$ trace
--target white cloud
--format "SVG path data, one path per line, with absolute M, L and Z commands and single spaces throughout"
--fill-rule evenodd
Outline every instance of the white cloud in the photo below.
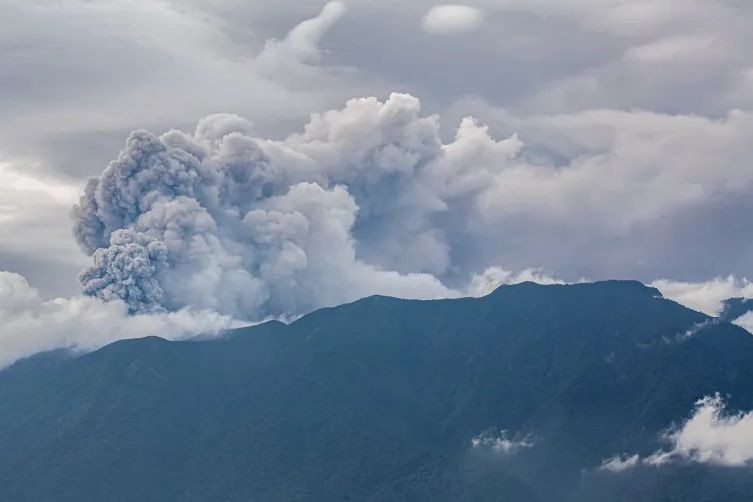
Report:
M 639 463 L 640 459 L 639 455 L 636 454 L 631 456 L 626 456 L 620 455 L 604 460 L 599 469 L 616 473 L 625 471 L 636 467 Z
M 500 286 L 506 284 L 516 284 L 524 282 L 533 282 L 546 285 L 557 284 L 565 284 L 563 280 L 556 279 L 548 275 L 538 268 L 528 268 L 518 273 L 514 273 L 501 267 L 491 267 L 472 277 L 470 284 L 466 290 L 468 295 L 474 297 L 479 297 L 484 296 L 490 293 Z
M 747 202 L 747 190 L 753 186 L 752 171 L 745 169 L 744 139 L 753 128 L 749 112 L 733 112 L 723 119 L 713 120 L 695 116 L 671 115 L 637 111 L 591 110 L 578 113 L 517 119 L 501 112 L 499 126 L 516 129 L 524 146 L 512 162 L 498 154 L 487 169 L 496 169 L 487 189 L 480 194 L 478 204 L 487 234 L 500 236 L 499 242 L 516 242 L 515 247 L 528 254 L 528 260 L 552 270 L 572 272 L 575 262 L 578 275 L 595 278 L 614 277 L 635 277 L 648 280 L 665 275 L 714 275 L 726 270 L 745 270 L 745 255 L 737 255 L 740 233 L 713 222 L 726 218 L 736 219 Z M 692 234 L 701 230 L 728 243 L 711 249 Z M 506 264 L 523 265 L 509 259 L 518 253 L 505 252 Z M 493 120 L 489 110 L 475 109 Z M 478 143 L 479 152 L 492 143 Z
M 282 40 L 268 40 L 262 52 L 257 56 L 257 60 L 266 71 L 278 71 L 283 67 L 304 64 L 314 64 L 320 62 L 321 57 L 320 42 L 327 33 L 342 17 L 346 11 L 346 5 L 343 1 L 335 0 L 326 4 L 317 16 L 303 21 L 292 29 Z
M 213 335 L 224 329 L 236 326 L 232 319 L 209 311 L 194 311 L 186 309 L 170 313 L 130 316 L 126 304 L 118 301 L 104 303 L 96 299 L 87 297 L 60 298 L 43 301 L 38 291 L 30 286 L 24 277 L 10 272 L 0 271 L 0 369 L 19 359 L 39 352 L 60 349 L 70 349 L 76 351 L 89 351 L 118 340 L 155 335 L 174 340 L 186 339 L 198 335 Z
M 753 334 L 753 312 L 749 312 L 732 321 L 734 324 L 744 329 Z
M 695 411 L 691 418 L 678 430 L 668 433 L 667 438 L 673 446 L 668 451 L 653 455 L 647 462 L 661 465 L 676 458 L 695 462 L 729 466 L 743 466 L 753 460 L 753 412 L 731 414 L 727 412 L 725 403 L 718 394 L 716 396 L 703 398 L 697 402 Z
M 667 449 L 658 450 L 645 458 L 641 458 L 637 455 L 629 456 L 616 456 L 603 462 L 599 469 L 620 472 L 641 465 L 660 466 L 676 462 L 691 462 L 733 467 L 740 467 L 748 465 L 753 461 L 753 412 L 728 413 L 723 399 L 718 395 L 705 397 L 697 402 L 692 416 L 679 427 L 672 429 L 662 436 L 671 446 Z
M 717 278 L 704 282 L 683 282 L 664 280 L 657 280 L 651 283 L 651 286 L 656 287 L 665 297 L 695 310 L 714 316 L 718 315 L 722 309 L 724 300 L 732 298 L 753 298 L 753 284 L 746 279 L 738 279 L 733 276 L 729 276 L 725 278 Z
M 297 56 L 301 60 L 316 58 L 319 51 L 319 44 L 322 38 L 345 13 L 346 9 L 346 4 L 342 1 L 336 0 L 326 4 L 318 16 L 302 22 L 289 32 L 284 42 Z
M 422 23 L 424 30 L 430 33 L 446 35 L 451 34 L 465 33 L 476 30 L 483 23 L 483 13 L 479 9 L 464 5 L 442 5 L 430 9 L 424 17 Z
M 498 434 L 494 434 L 487 432 L 474 436 L 471 440 L 471 446 L 475 449 L 488 449 L 496 453 L 508 455 L 515 453 L 523 449 L 527 449 L 531 448 L 535 445 L 532 439 L 528 436 L 518 440 L 510 439 L 507 431 L 501 430 Z

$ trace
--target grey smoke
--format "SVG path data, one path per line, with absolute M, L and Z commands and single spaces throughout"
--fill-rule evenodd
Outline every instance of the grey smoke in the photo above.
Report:
M 81 275 L 85 293 L 107 300 L 123 299 L 132 312 L 176 311 L 183 308 L 208 309 L 243 320 L 295 315 L 376 293 L 415 298 L 451 297 L 490 289 L 490 284 L 527 275 L 543 275 L 530 267 L 569 272 L 563 279 L 618 277 L 654 278 L 700 260 L 704 247 L 698 236 L 728 231 L 724 226 L 707 224 L 726 215 L 731 205 L 747 208 L 753 173 L 747 167 L 744 140 L 753 130 L 753 115 L 739 110 L 719 120 L 638 112 L 595 111 L 571 116 L 545 116 L 529 120 L 521 134 L 495 140 L 489 128 L 472 118 L 463 118 L 451 142 L 442 142 L 438 116 L 422 114 L 419 100 L 406 94 L 393 94 L 383 102 L 375 98 L 352 99 L 342 108 L 313 115 L 301 132 L 276 141 L 255 135 L 252 124 L 236 115 L 216 114 L 201 120 L 193 133 L 172 130 L 160 136 L 140 130 L 132 134 L 120 156 L 89 184 L 74 212 L 76 238 L 94 264 Z M 581 152 L 564 164 L 553 164 L 549 155 L 541 155 L 541 145 L 558 134 L 561 149 Z M 705 296 L 706 285 L 693 283 L 688 296 Z M 686 289 L 662 282 L 673 298 Z M 743 253 L 735 248 L 718 247 L 718 253 Z M 720 259 L 708 275 L 728 265 Z
M 155 276 L 160 268 L 167 266 L 167 248 L 163 242 L 154 239 L 142 233 L 136 233 L 122 228 L 112 233 L 109 247 L 97 249 L 93 255 L 94 266 L 80 275 L 84 294 L 98 297 L 106 300 L 121 299 L 131 306 L 131 311 L 146 311 L 151 310 L 162 301 L 163 292 Z
M 430 214 L 446 209 L 447 202 L 440 192 L 448 189 L 449 178 L 431 179 L 429 166 L 443 156 L 436 117 L 421 117 L 418 99 L 394 93 L 384 104 L 373 98 L 350 101 L 344 109 L 314 116 L 303 132 L 278 143 L 250 136 L 251 124 L 235 115 L 221 114 L 202 119 L 193 135 L 173 130 L 159 137 L 143 130 L 132 133 L 119 157 L 97 178 L 90 180 L 74 214 L 74 231 L 81 248 L 93 257 L 93 265 L 80 275 L 84 293 L 106 300 L 125 300 L 132 312 L 173 311 L 187 306 L 211 309 L 241 318 L 299 314 L 320 306 L 350 300 L 373 292 L 427 298 L 457 294 L 429 272 L 442 274 L 449 267 L 448 244 L 441 229 L 428 224 Z M 361 256 L 385 256 L 383 263 L 364 260 Z M 379 238 L 358 238 L 359 233 Z

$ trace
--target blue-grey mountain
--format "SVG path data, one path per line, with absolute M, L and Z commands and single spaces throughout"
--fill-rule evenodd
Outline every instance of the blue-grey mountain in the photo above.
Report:
M 484 298 L 425 301 L 372 297 L 339 307 L 316 311 L 288 325 L 276 321 L 235 331 L 218 340 L 170 342 L 157 338 L 122 341 L 86 355 L 44 354 L 20 362 L 0 374 L 0 483 L 4 500 L 324 500 L 509 500 L 513 501 L 610 500 L 750 500 L 753 484 L 748 467 L 722 467 L 687 461 L 660 466 L 638 465 L 619 473 L 600 470 L 603 461 L 623 452 L 646 456 L 662 447 L 660 432 L 686 419 L 698 399 L 721 392 L 732 411 L 753 409 L 753 337 L 741 328 L 680 306 L 638 282 L 611 282 L 547 287 L 530 283 L 502 287 Z

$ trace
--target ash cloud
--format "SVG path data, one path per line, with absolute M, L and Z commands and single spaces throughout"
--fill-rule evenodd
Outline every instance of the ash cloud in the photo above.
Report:
M 216 114 L 201 120 L 193 133 L 172 130 L 160 136 L 143 130 L 132 133 L 123 151 L 98 178 L 91 179 L 74 213 L 75 238 L 94 263 L 81 275 L 84 293 L 106 300 L 124 300 L 132 312 L 174 311 L 183 308 L 210 309 L 240 319 L 292 316 L 375 293 L 419 299 L 481 294 L 497 283 L 524 280 L 555 281 L 531 265 L 566 273 L 563 279 L 618 277 L 653 277 L 669 263 L 681 271 L 687 263 L 702 263 L 703 245 L 698 245 L 699 228 L 727 232 L 723 226 L 711 225 L 733 204 L 748 207 L 745 187 L 753 186 L 753 176 L 744 162 L 743 141 L 753 130 L 752 114 L 739 111 L 717 120 L 633 112 L 602 111 L 569 116 L 540 117 L 518 135 L 497 140 L 487 126 L 470 117 L 462 119 L 451 142 L 441 140 L 439 116 L 423 114 L 418 98 L 396 92 L 383 102 L 374 97 L 349 100 L 343 108 L 312 115 L 302 131 L 276 141 L 257 135 L 250 122 L 234 114 Z M 713 311 L 717 294 L 686 295 L 684 284 L 658 281 L 669 297 Z M 560 133 L 561 149 L 582 152 L 566 164 L 552 164 L 550 156 L 540 154 L 542 142 Z M 579 137 L 582 130 L 594 132 L 588 142 Z M 720 253 L 741 251 L 721 246 Z
M 122 299 L 134 313 L 178 310 L 185 307 L 208 308 L 238 318 L 260 318 L 272 315 L 292 315 L 374 293 L 425 298 L 454 296 L 458 293 L 444 285 L 438 276 L 449 268 L 449 244 L 441 230 L 428 221 L 433 214 L 447 210 L 447 192 L 452 186 L 451 172 L 438 179 L 435 164 L 444 158 L 436 117 L 421 117 L 418 99 L 396 93 L 383 103 L 373 98 L 352 100 L 343 109 L 313 116 L 303 132 L 278 142 L 252 137 L 250 123 L 234 115 L 218 114 L 202 120 L 192 135 L 175 130 L 160 136 L 141 130 L 132 133 L 119 157 L 106 168 L 100 177 L 90 180 L 74 212 L 74 232 L 80 246 L 94 261 L 80 276 L 84 293 L 105 300 Z M 361 256 L 383 257 L 382 261 L 364 260 Z

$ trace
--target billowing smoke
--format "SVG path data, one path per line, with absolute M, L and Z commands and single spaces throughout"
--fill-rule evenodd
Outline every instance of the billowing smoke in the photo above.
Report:
M 740 112 L 718 121 L 662 118 L 656 126 L 656 116 L 603 113 L 568 119 L 541 118 L 541 131 L 528 130 L 535 144 L 526 146 L 516 135 L 496 141 L 486 127 L 470 117 L 462 120 L 451 143 L 441 141 L 438 117 L 422 115 L 419 100 L 406 94 L 392 94 L 385 102 L 372 98 L 352 99 L 341 109 L 313 115 L 303 131 L 278 141 L 252 135 L 252 124 L 237 115 L 219 114 L 201 120 L 193 133 L 170 131 L 160 136 L 144 131 L 133 132 L 120 156 L 89 184 L 74 212 L 76 238 L 94 262 L 81 276 L 84 293 L 106 300 L 120 299 L 134 312 L 175 311 L 185 307 L 212 310 L 244 320 L 298 314 L 372 294 L 427 298 L 482 294 L 498 283 L 525 277 L 540 281 L 547 278 L 530 266 L 570 272 L 566 279 L 645 276 L 666 265 L 668 255 L 693 261 L 674 251 L 698 233 L 667 238 L 667 222 L 696 222 L 699 214 L 722 214 L 729 201 L 747 205 L 741 186 L 753 186 L 753 175 L 739 161 L 740 140 L 753 130 L 753 116 Z M 568 128 L 593 128 L 604 122 L 616 137 L 579 144 L 579 154 L 565 165 L 553 164 L 535 143 L 535 137 L 561 134 L 569 142 Z M 708 148 L 725 154 L 722 160 L 707 154 Z
M 252 137 L 250 123 L 235 115 L 217 114 L 200 121 L 193 135 L 173 130 L 159 137 L 143 130 L 132 133 L 123 151 L 98 178 L 91 179 L 74 212 L 76 238 L 84 251 L 93 257 L 93 265 L 80 276 L 84 293 L 106 300 L 120 299 L 134 312 L 173 311 L 188 306 L 248 319 L 277 315 L 293 315 L 375 293 L 422 298 L 447 297 L 459 294 L 450 284 L 471 279 L 453 267 L 461 262 L 452 258 L 454 239 L 462 239 L 475 194 L 487 185 L 491 174 L 477 165 L 468 170 L 468 149 L 483 141 L 494 147 L 495 163 L 515 155 L 519 146 L 517 138 L 495 143 L 480 126 L 469 120 L 462 124 L 455 143 L 442 145 L 437 117 L 421 117 L 419 100 L 407 95 L 393 93 L 385 103 L 373 98 L 351 100 L 343 109 L 313 116 L 304 131 L 279 142 Z

